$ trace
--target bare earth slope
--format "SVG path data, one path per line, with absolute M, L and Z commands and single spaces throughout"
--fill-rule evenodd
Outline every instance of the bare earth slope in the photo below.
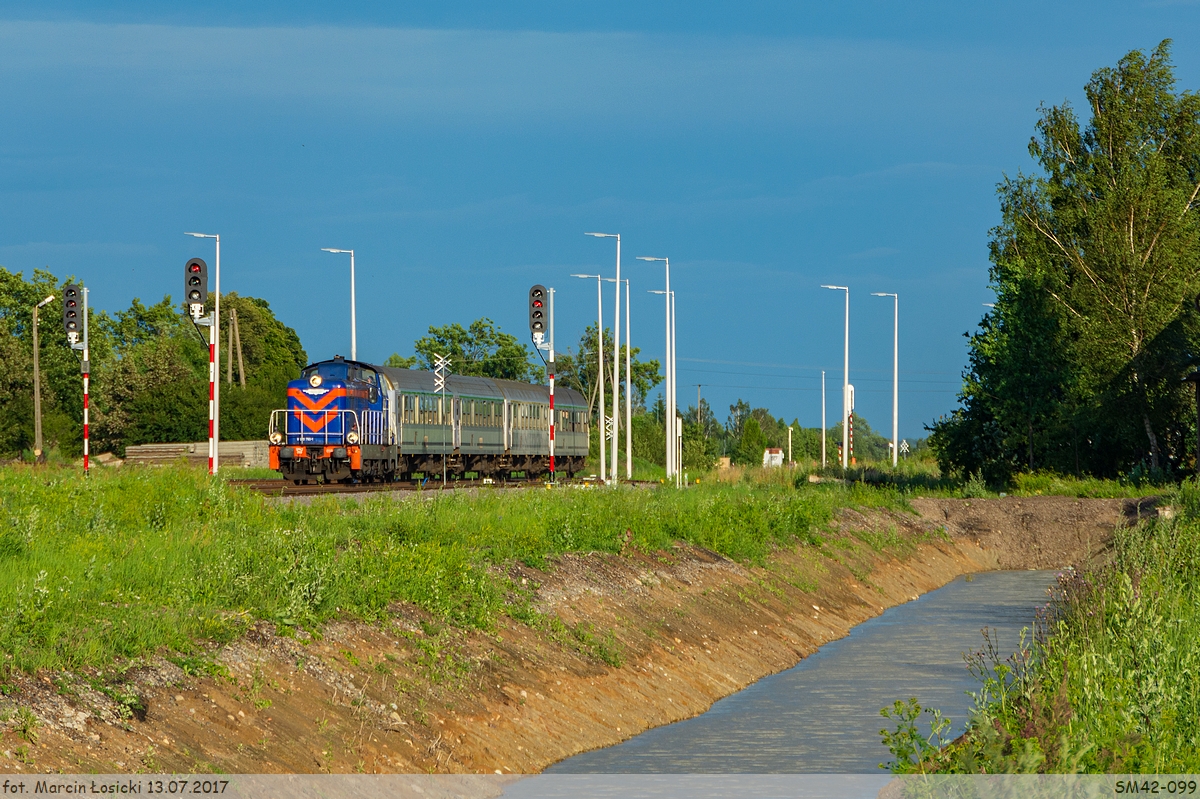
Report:
M 333 624 L 316 636 L 280 637 L 271 625 L 259 624 L 243 639 L 214 653 L 215 662 L 174 665 L 158 659 L 121 675 L 92 673 L 8 677 L 16 692 L 0 699 L 0 770 L 88 772 L 166 771 L 283 772 L 535 772 L 568 755 L 618 742 L 649 728 L 702 713 L 715 701 L 796 662 L 857 624 L 965 573 L 1000 568 L 1050 568 L 1086 560 L 1103 553 L 1115 526 L 1154 511 L 1152 502 L 1041 497 L 992 500 L 913 500 L 916 515 L 844 511 L 827 545 L 778 551 L 765 568 L 742 566 L 706 550 L 680 545 L 670 552 L 562 557 L 546 572 L 514 566 L 513 575 L 525 581 L 538 614 L 529 625 L 503 619 L 489 632 L 448 629 L 411 606 L 397 606 L 386 625 Z
M 1000 569 L 1058 568 L 1087 561 L 1104 553 L 1114 528 L 1119 524 L 1132 524 L 1141 517 L 1155 513 L 1155 499 L 1088 499 L 1053 496 L 1035 496 L 992 499 L 914 499 L 910 504 L 926 520 L 943 525 L 954 539 L 971 541 L 995 554 Z

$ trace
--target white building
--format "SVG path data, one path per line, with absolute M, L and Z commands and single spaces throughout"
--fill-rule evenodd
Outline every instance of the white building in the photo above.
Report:
M 768 448 L 764 450 L 762 464 L 763 468 L 769 468 L 782 467 L 784 460 L 784 450 L 781 448 Z

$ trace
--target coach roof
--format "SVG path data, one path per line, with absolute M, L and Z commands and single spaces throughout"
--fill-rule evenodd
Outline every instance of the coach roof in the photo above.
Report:
M 542 403 L 547 403 L 549 390 L 544 386 L 537 386 L 516 381 L 464 375 L 450 374 L 447 378 L 446 390 L 448 394 L 461 396 L 506 398 L 511 401 Z M 410 392 L 435 393 L 434 373 L 426 371 L 401 369 L 389 367 L 374 367 L 388 378 L 394 387 L 401 392 Z M 556 404 L 584 407 L 586 402 L 583 396 L 575 390 L 560 386 L 556 388 Z

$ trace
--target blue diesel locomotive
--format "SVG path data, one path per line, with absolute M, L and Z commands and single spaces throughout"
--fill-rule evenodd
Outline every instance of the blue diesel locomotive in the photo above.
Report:
M 434 373 L 376 366 L 339 357 L 307 366 L 299 379 L 289 382 L 286 408 L 272 412 L 269 429 L 270 466 L 295 483 L 406 480 L 418 473 L 461 477 L 470 474 L 504 480 L 519 472 L 531 478 L 549 473 L 549 388 L 502 379 L 448 375 L 444 392 L 435 391 Z M 555 387 L 555 471 L 570 476 L 582 470 L 589 443 L 588 412 L 585 397 L 570 389 Z

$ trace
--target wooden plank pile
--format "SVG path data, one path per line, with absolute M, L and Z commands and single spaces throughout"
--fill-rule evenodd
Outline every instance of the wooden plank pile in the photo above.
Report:
M 161 465 L 174 464 L 184 460 L 188 465 L 206 466 L 208 458 L 208 442 L 176 443 L 134 445 L 126 448 L 125 462 L 130 465 Z M 264 441 L 222 441 L 219 449 L 220 467 L 257 467 L 266 468 L 268 464 L 268 444 Z

